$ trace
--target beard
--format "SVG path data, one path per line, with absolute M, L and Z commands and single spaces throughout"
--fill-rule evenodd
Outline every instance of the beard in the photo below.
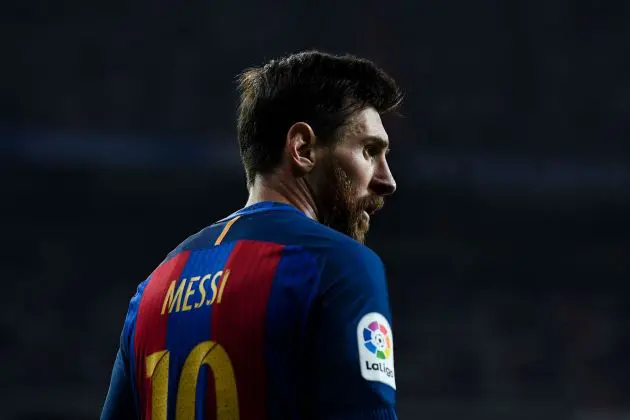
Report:
M 337 163 L 332 159 L 325 167 L 324 185 L 320 186 L 320 198 L 319 202 L 320 216 L 320 222 L 338 231 L 351 237 L 363 244 L 369 227 L 369 217 L 365 213 L 371 214 L 383 206 L 384 200 L 381 196 L 373 195 L 359 198 L 357 190 L 347 172 Z

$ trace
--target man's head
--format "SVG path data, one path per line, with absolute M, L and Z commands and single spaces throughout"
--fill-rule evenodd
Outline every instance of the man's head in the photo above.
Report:
M 382 206 L 384 196 L 394 192 L 395 184 L 386 161 L 389 141 L 380 116 L 396 108 L 403 97 L 394 80 L 368 60 L 349 56 L 335 56 L 314 51 L 309 51 L 271 61 L 262 67 L 249 69 L 241 75 L 239 87 L 241 95 L 238 120 L 238 138 L 249 187 L 253 185 L 257 177 L 280 173 L 285 183 L 292 183 L 310 195 L 319 221 L 363 242 L 368 227 L 369 215 Z

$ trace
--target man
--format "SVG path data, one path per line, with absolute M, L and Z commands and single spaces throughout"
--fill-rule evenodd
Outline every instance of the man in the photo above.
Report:
M 383 264 L 363 243 L 371 215 L 383 205 L 383 197 L 393 193 L 396 187 L 386 160 L 389 141 L 379 115 L 397 108 L 402 96 L 394 81 L 368 60 L 311 51 L 295 54 L 246 71 L 240 78 L 241 100 L 238 121 L 238 138 L 250 196 L 245 207 L 186 240 L 140 285 L 129 306 L 102 419 L 395 419 L 395 381 L 390 310 Z

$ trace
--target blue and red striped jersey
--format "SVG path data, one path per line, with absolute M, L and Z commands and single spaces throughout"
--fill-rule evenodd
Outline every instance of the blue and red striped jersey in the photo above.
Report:
M 378 256 L 362 244 L 311 219 L 289 204 L 262 202 L 247 207 L 190 237 L 176 248 L 138 288 L 130 303 L 101 419 L 206 420 L 249 419 L 395 419 L 395 396 L 394 349 L 389 302 L 384 267 Z

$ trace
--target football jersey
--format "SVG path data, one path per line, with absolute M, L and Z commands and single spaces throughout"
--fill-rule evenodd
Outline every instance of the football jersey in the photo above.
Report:
M 138 288 L 130 302 L 101 419 L 205 420 L 250 419 L 395 419 L 395 394 L 394 349 L 389 302 L 384 267 L 378 256 L 364 245 L 311 219 L 291 205 L 273 202 L 262 202 L 244 208 L 193 235 L 172 251 Z

